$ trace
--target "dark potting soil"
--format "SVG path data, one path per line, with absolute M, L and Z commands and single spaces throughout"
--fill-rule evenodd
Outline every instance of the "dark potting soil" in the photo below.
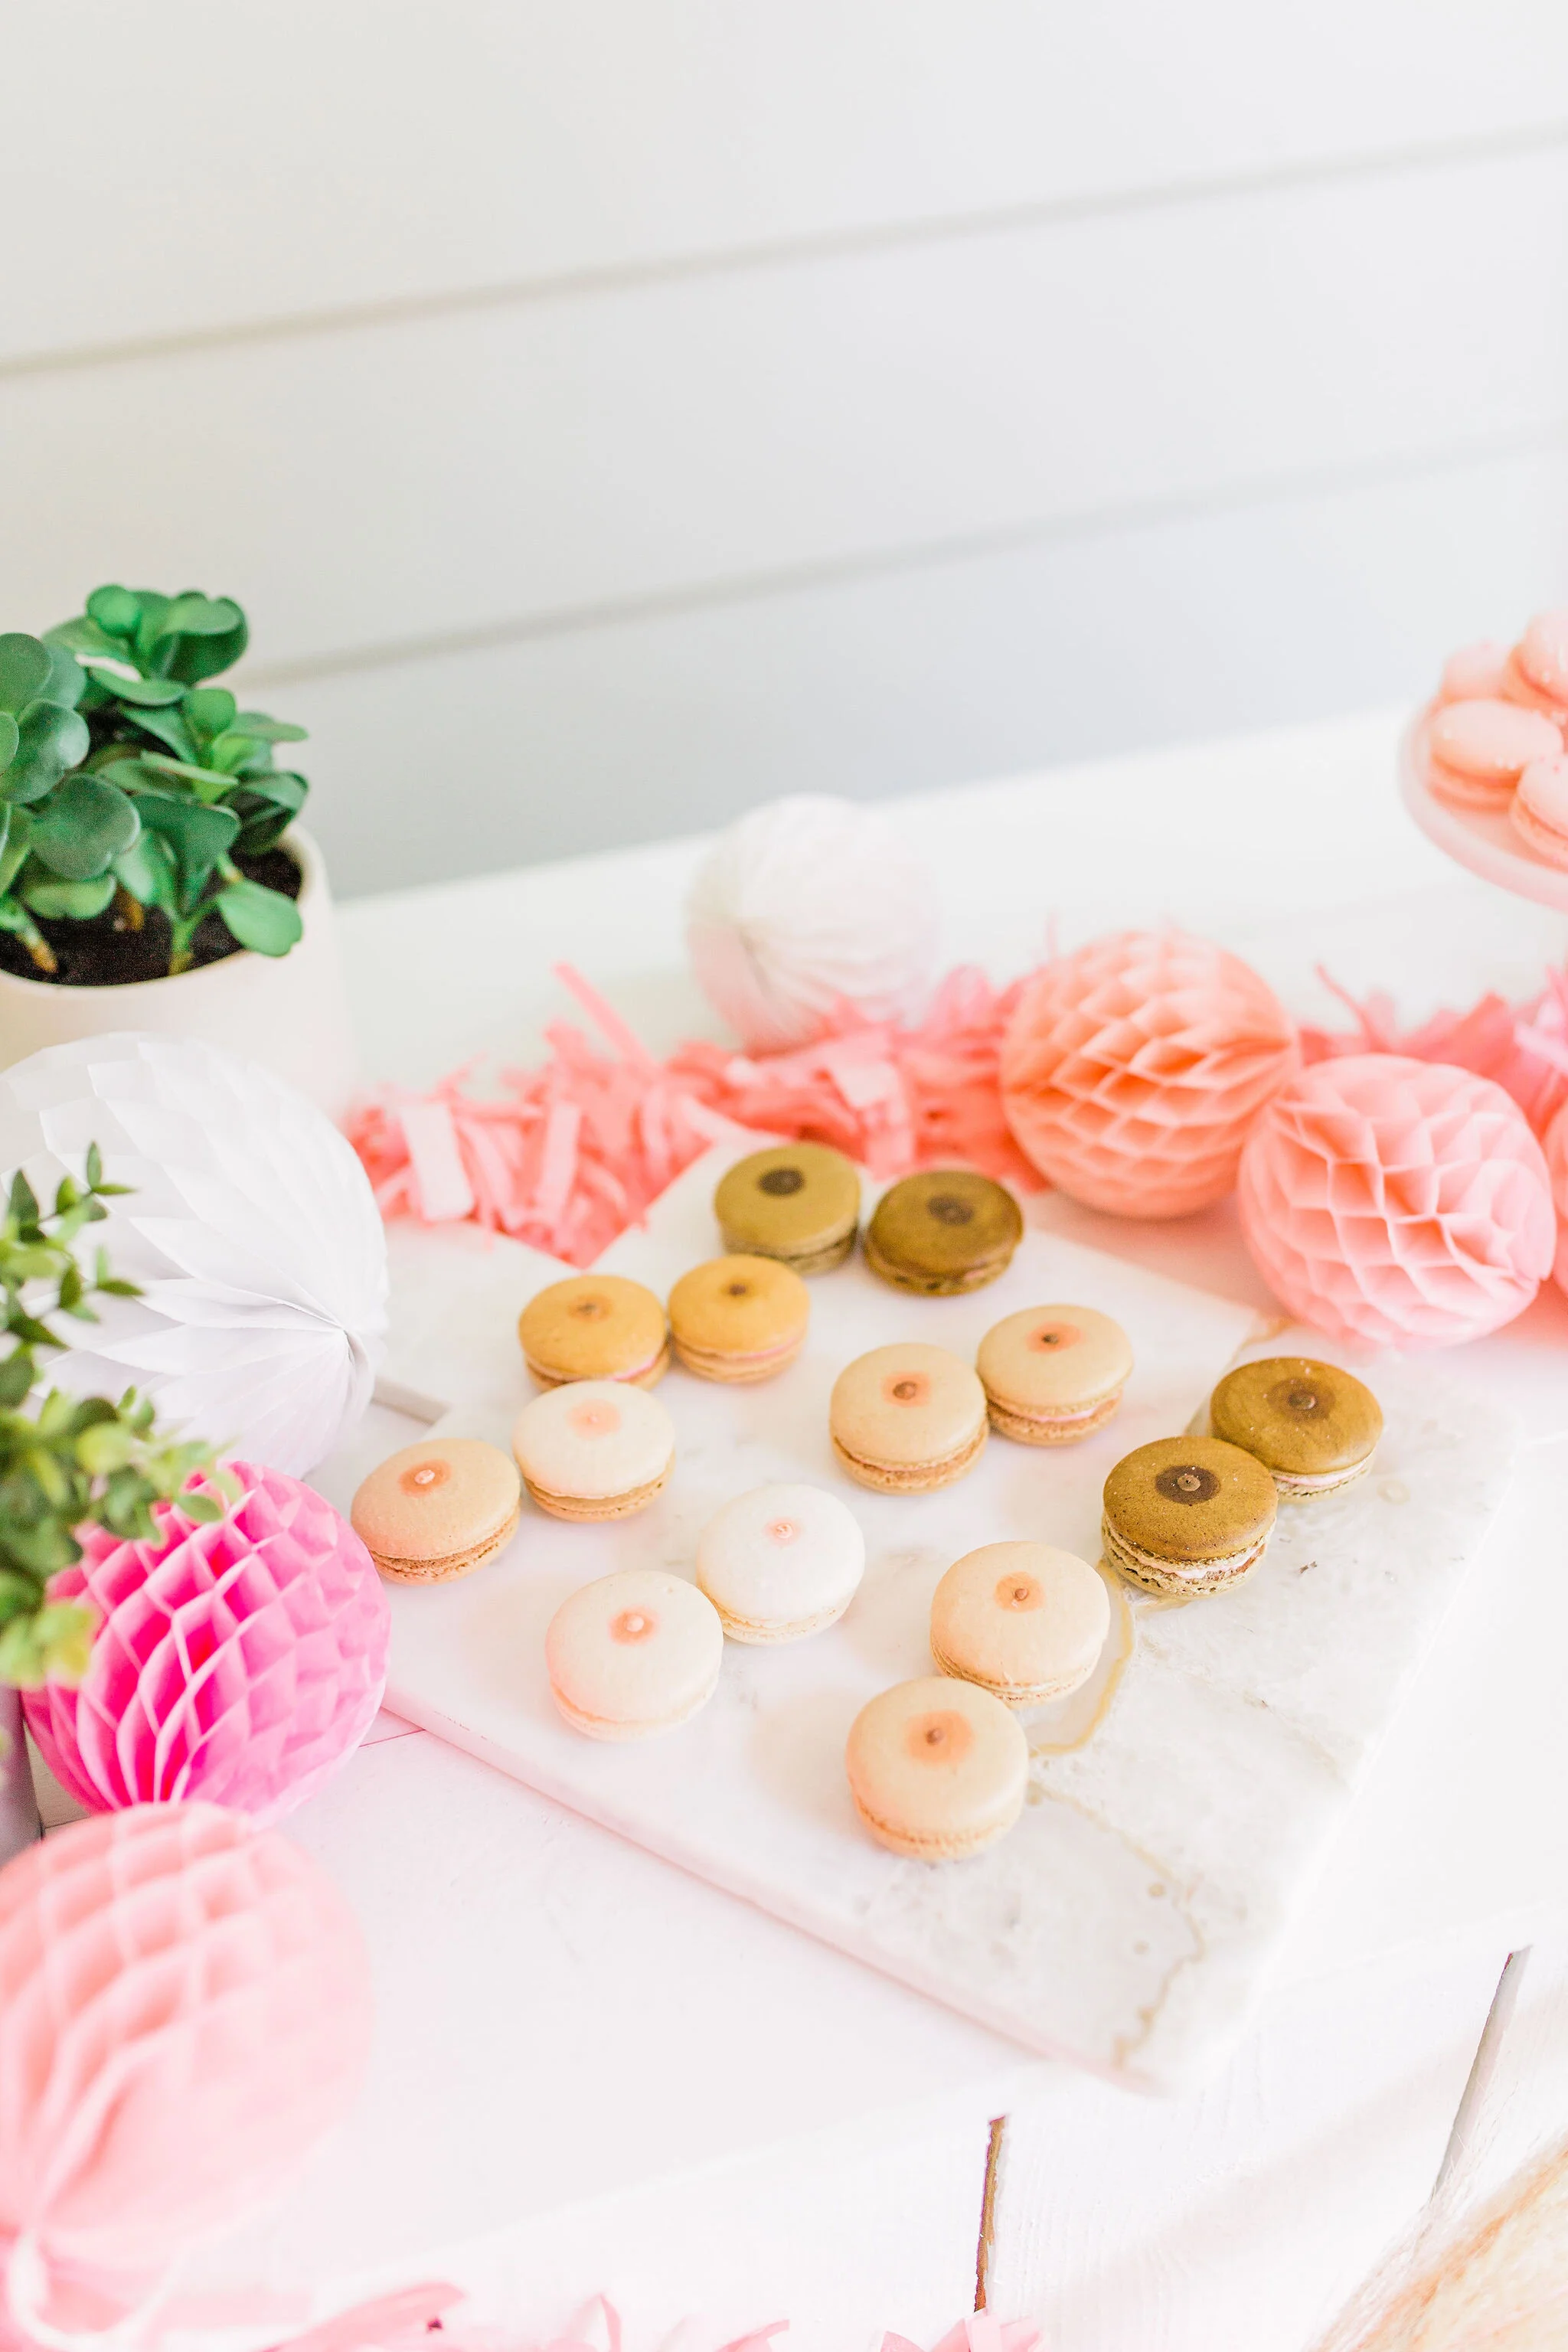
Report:
M 139 930 L 122 922 L 112 905 L 101 915 L 85 922 L 39 919 L 37 927 L 58 958 L 58 969 L 52 975 L 40 971 L 18 936 L 0 931 L 0 970 L 45 984 L 89 987 L 132 983 L 167 976 L 171 932 L 167 919 L 159 909 L 148 908 Z M 295 899 L 302 886 L 302 872 L 288 851 L 278 846 L 258 856 L 235 860 L 246 877 Z M 242 951 L 215 911 L 205 918 L 193 938 L 193 969 Z

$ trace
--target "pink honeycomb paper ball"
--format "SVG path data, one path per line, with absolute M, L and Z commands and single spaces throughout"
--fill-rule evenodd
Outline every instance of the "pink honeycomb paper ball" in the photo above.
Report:
M 1556 1234 L 1548 1161 L 1518 1106 L 1498 1084 L 1456 1066 L 1389 1055 L 1369 1055 L 1323 1062 L 1307 1069 L 1276 1097 L 1244 1151 L 1238 1191 L 1243 1232 L 1261 1274 L 1293 1314 L 1338 1339 L 1407 1347 L 1451 1344 L 1487 1334 L 1520 1314 L 1552 1268 Z
M 1557 1285 L 1568 1294 L 1568 1105 L 1564 1105 L 1549 1123 L 1542 1141 L 1558 1224 L 1558 1232 L 1553 1269 Z
M 1238 958 L 1210 943 L 1178 933 L 1124 932 L 1101 938 L 1046 965 L 1026 983 L 1004 1040 L 1001 1061 L 1004 1108 L 1014 1136 L 1029 1160 L 1061 1191 L 1092 1207 L 1135 1218 L 1169 1217 L 1205 1208 L 1232 1191 L 1246 1136 L 1258 1112 L 1297 1065 L 1292 1023 L 1264 982 Z
M 279 2190 L 356 2095 L 368 2054 L 372 2009 L 367 1956 L 349 1907 L 316 1864 L 275 1832 L 254 1832 L 233 1814 L 209 1805 L 148 1806 L 74 1825 L 32 1847 L 0 1872 L 0 2340 L 8 2319 L 28 2337 L 30 2318 L 68 2325 L 70 2302 L 86 2290 L 134 2303 L 193 2241 L 238 2221 Z
M 53 1682 L 26 1696 L 26 1720 L 48 1766 L 70 1794 L 94 1811 L 199 1798 L 223 1804 L 267 1825 L 303 1800 L 361 1741 L 381 1703 L 391 1623 L 386 1597 L 366 1548 L 343 1519 L 312 1489 L 281 1472 L 238 1462 L 226 1465 L 244 1491 L 221 1521 L 202 1525 L 169 1509 L 158 1541 L 121 1541 L 97 1529 L 83 1532 L 84 1558 L 50 1581 L 55 1598 L 87 1600 L 100 1617 L 86 1675 L 75 1689 Z

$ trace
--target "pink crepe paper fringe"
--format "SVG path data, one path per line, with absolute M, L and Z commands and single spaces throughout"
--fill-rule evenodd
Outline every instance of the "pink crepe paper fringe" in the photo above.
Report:
M 618 2312 L 605 2295 L 595 2295 L 575 2313 L 561 2336 L 526 2347 L 493 2326 L 464 2327 L 460 2308 L 462 2291 L 445 2284 L 434 2283 L 401 2291 L 340 2314 L 281 2346 L 280 2352 L 623 2352 L 623 2326 Z M 1028 2321 L 1000 2322 L 983 2311 L 962 2320 L 931 2348 L 931 2352 L 1037 2352 L 1039 2331 Z M 712 2352 L 784 2352 L 773 2339 L 788 2332 L 788 2320 L 776 2320 L 712 2347 Z M 882 2336 L 879 2352 L 922 2352 L 922 2347 L 890 2331 Z M 190 2316 L 181 2309 L 168 2315 L 176 2325 Z M 684 2344 L 689 2332 L 684 2326 L 677 2331 Z
M 384 1216 L 479 1223 L 580 1267 L 591 1265 L 710 1144 L 739 1128 L 833 1143 L 882 1178 L 957 1160 L 1032 1190 L 1041 1181 L 1015 1145 L 1003 1115 L 997 1074 L 1001 1038 L 1019 989 L 995 990 L 978 969 L 960 966 L 944 979 L 919 1024 L 870 1024 L 847 1005 L 828 1034 L 806 1048 L 748 1056 L 706 1042 L 688 1042 L 661 1064 L 579 974 L 564 965 L 557 972 L 612 1050 L 598 1052 L 580 1029 L 563 1022 L 546 1029 L 551 1056 L 535 1070 L 503 1070 L 504 1096 L 484 1099 L 467 1091 L 472 1063 L 450 1074 L 426 1095 L 391 1088 L 356 1108 L 346 1125 Z
M 1549 972 L 1542 992 L 1517 1006 L 1490 992 L 1466 1013 L 1443 1009 L 1414 1031 L 1399 1033 L 1393 999 L 1379 992 L 1359 1003 L 1320 966 L 1317 977 L 1354 1015 L 1358 1027 L 1346 1034 L 1304 1025 L 1298 1031 L 1304 1063 L 1377 1051 L 1458 1066 L 1500 1084 L 1519 1105 L 1539 1138 L 1558 1108 L 1568 1099 L 1568 971 Z

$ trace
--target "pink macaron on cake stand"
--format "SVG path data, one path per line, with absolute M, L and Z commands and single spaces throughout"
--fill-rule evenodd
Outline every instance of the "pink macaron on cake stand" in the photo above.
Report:
M 1400 789 L 1407 810 L 1429 840 L 1467 869 L 1529 901 L 1568 911 L 1568 846 L 1554 863 L 1557 829 L 1568 813 L 1568 783 L 1560 764 L 1568 730 L 1568 611 L 1538 613 L 1511 648 L 1490 643 L 1468 646 L 1448 657 L 1436 693 L 1406 730 L 1399 751 Z M 1456 723 L 1460 773 L 1434 781 L 1435 751 L 1455 757 L 1443 734 Z M 1521 779 L 1515 763 L 1527 758 L 1540 762 Z M 1555 766 L 1533 804 L 1535 781 Z M 1538 748 L 1527 747 L 1531 729 L 1542 738 Z M 1520 738 L 1511 752 L 1503 739 Z M 1523 828 L 1514 819 L 1517 798 Z
M 1402 739 L 1399 755 L 1399 784 L 1405 805 L 1420 830 L 1442 851 L 1470 872 L 1534 903 L 1568 913 L 1568 869 L 1552 866 L 1530 854 L 1507 811 L 1462 808 L 1446 803 L 1434 793 L 1428 778 L 1426 734 L 1434 706 L 1428 705 L 1421 710 Z

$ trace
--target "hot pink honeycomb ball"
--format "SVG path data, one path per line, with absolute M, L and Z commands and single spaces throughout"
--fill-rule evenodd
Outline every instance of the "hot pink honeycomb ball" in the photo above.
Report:
M 238 2221 L 279 2189 L 356 2095 L 372 2032 L 369 1971 L 363 1939 L 344 1901 L 317 1864 L 276 1832 L 255 1832 L 234 1814 L 208 1805 L 142 1807 L 74 1825 L 31 1847 L 0 1872 L 0 2311 L 21 2322 L 41 2275 L 51 2306 L 89 2280 L 102 2291 L 122 2275 L 130 2299 L 195 2238 Z
M 1455 1066 L 1390 1055 L 1369 1055 L 1319 1063 L 1301 1073 L 1275 1098 L 1245 1150 L 1237 1192 L 1242 1223 L 1250 1251 L 1266 1279 L 1293 1314 L 1336 1338 L 1404 1346 L 1451 1344 L 1491 1332 L 1521 1312 L 1552 1266 L 1556 1231 L 1547 1160 L 1517 1104 L 1498 1084 Z
M 96 1811 L 153 1801 L 205 1798 L 267 1825 L 301 1801 L 362 1739 L 381 1703 L 391 1623 L 386 1596 L 363 1540 L 317 1493 L 287 1474 L 236 1461 L 227 1466 L 244 1492 L 221 1522 L 201 1526 L 169 1509 L 159 1541 L 122 1542 L 97 1529 L 84 1532 L 84 1559 L 50 1580 L 54 1598 L 88 1600 L 101 1620 L 79 1687 L 49 1683 L 25 1697 L 26 1720 L 48 1766 L 69 1793 Z
M 1178 933 L 1122 932 L 1100 939 L 1043 967 L 1026 983 L 1003 1043 L 1001 1070 L 1004 1107 L 1014 1136 L 1031 1162 L 1064 1192 L 1095 1208 L 1138 1218 L 1173 1217 L 1208 1206 L 1231 1192 L 1247 1133 L 1259 1110 L 1297 1064 L 1293 1025 L 1266 983 L 1239 959 L 1213 944 Z
M 1558 1223 L 1558 1234 L 1553 1269 L 1557 1285 L 1568 1293 L 1568 1105 L 1563 1106 L 1547 1127 L 1542 1142 Z

